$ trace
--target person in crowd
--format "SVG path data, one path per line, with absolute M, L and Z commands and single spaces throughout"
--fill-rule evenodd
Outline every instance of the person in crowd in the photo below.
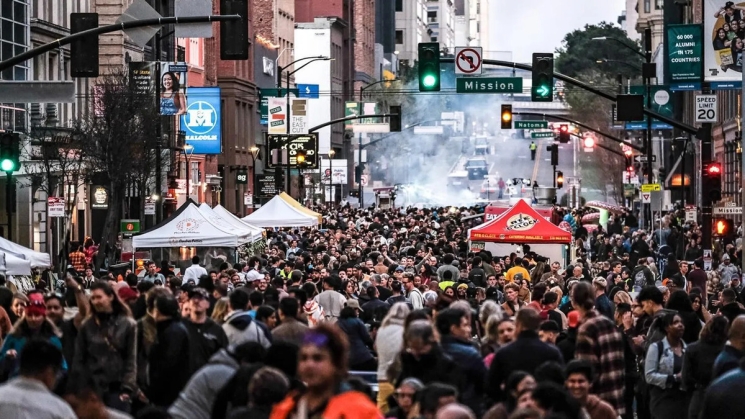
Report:
M 706 390 L 699 419 L 719 419 L 723 418 L 734 419 L 745 419 L 745 409 L 743 409 L 741 403 L 737 402 L 742 396 L 742 389 L 745 384 L 745 363 L 741 363 L 736 369 L 714 380 Z
M 67 292 L 64 296 L 58 293 L 53 293 L 47 294 L 44 298 L 46 309 L 47 318 L 55 325 L 61 334 L 61 341 L 64 359 L 72 361 L 74 358 L 76 340 L 79 328 L 89 312 L 89 304 L 82 287 L 70 276 L 66 277 Z M 77 313 L 76 311 L 71 319 L 65 319 L 65 308 L 77 308 Z
M 698 419 L 706 390 L 712 379 L 712 372 L 716 358 L 723 351 L 728 336 L 729 322 L 724 316 L 715 316 L 710 319 L 703 328 L 699 340 L 690 344 L 686 349 L 683 360 L 683 367 L 681 373 L 682 385 L 691 395 L 688 414 L 688 419 Z
M 424 384 L 416 378 L 407 378 L 401 382 L 392 394 L 392 396 L 395 400 L 395 407 L 388 409 L 384 413 L 385 419 L 410 419 L 414 414 L 418 413 L 418 406 L 419 394 L 424 388 Z
M 200 265 L 200 260 L 199 256 L 193 256 L 191 260 L 192 264 L 191 266 L 185 269 L 184 274 L 182 279 L 183 283 L 187 283 L 191 281 L 196 284 L 199 283 L 201 277 L 209 275 L 206 269 Z
M 512 317 L 517 313 L 517 311 L 524 307 L 526 305 L 519 298 L 520 286 L 515 283 L 510 283 L 505 285 L 504 290 L 504 295 L 505 301 L 502 305 L 502 309 L 507 316 Z
M 61 349 L 47 340 L 31 340 L 21 349 L 19 367 L 19 375 L 6 383 L 0 386 L 0 418 L 39 418 L 74 419 L 78 417 L 68 403 L 53 393 L 64 361 Z
M 207 363 L 212 356 L 220 349 L 228 346 L 228 339 L 226 334 L 222 327 L 216 322 L 207 316 L 207 310 L 209 307 L 209 295 L 205 289 L 196 287 L 188 291 L 188 305 L 190 306 L 189 315 L 183 319 L 183 324 L 189 332 L 189 342 L 192 348 L 192 361 L 191 372 L 195 372 Z
M 136 322 L 132 319 L 130 310 L 119 298 L 107 282 L 100 281 L 91 285 L 90 308 L 91 313 L 81 326 L 77 338 L 73 370 L 78 373 L 91 376 L 95 386 L 103 392 L 102 400 L 106 406 L 125 412 L 130 412 L 132 398 L 140 395 L 136 380 L 137 375 L 136 362 L 137 357 L 136 344 L 137 339 Z
M 341 279 L 335 275 L 327 278 L 323 281 L 323 292 L 315 296 L 314 300 L 318 303 L 323 310 L 326 320 L 336 320 L 338 319 L 342 309 L 345 307 L 347 300 L 342 294 L 336 291 L 337 289 L 341 289 Z
M 296 417 L 322 417 L 326 419 L 340 419 L 347 416 L 347 412 L 354 412 L 354 417 L 361 419 L 377 419 L 381 416 L 376 406 L 366 395 L 349 389 L 344 380 L 347 375 L 347 364 L 349 347 L 343 332 L 335 325 L 323 323 L 307 332 L 298 357 L 298 377 L 307 385 L 303 391 L 290 394 L 271 411 L 270 419 L 288 419 Z
M 347 306 L 342 309 L 338 322 L 336 323 L 341 331 L 345 333 L 349 346 L 349 366 L 352 371 L 375 371 L 377 368 L 377 363 L 372 351 L 373 341 L 365 325 L 360 319 L 358 313 L 361 311 L 358 300 L 351 299 L 347 301 Z
M 560 351 L 565 362 L 571 361 L 574 357 L 577 339 L 577 333 L 580 321 L 580 314 L 576 310 L 572 310 L 567 315 L 567 329 L 565 334 L 561 339 L 557 339 L 557 346 Z
M 685 291 L 681 290 L 672 292 L 667 302 L 666 309 L 676 311 L 683 321 L 685 332 L 683 339 L 686 344 L 692 343 L 698 340 L 702 329 L 701 321 L 696 314 L 691 303 L 689 296 Z
M 513 319 L 504 318 L 497 314 L 493 314 L 488 316 L 485 327 L 485 334 L 482 339 L 480 347 L 482 356 L 487 357 L 496 352 L 501 348 L 514 340 L 514 335 L 515 325 Z
M 745 315 L 741 315 L 736 317 L 730 325 L 729 332 L 729 339 L 723 350 L 717 357 L 712 368 L 712 378 L 715 379 L 729 371 L 736 368 L 745 356 Z
M 512 372 L 505 382 L 504 394 L 505 396 L 504 400 L 491 407 L 484 415 L 484 419 L 507 419 L 510 415 L 517 407 L 518 398 L 526 392 L 530 392 L 535 388 L 537 383 L 533 376 L 524 371 L 518 370 Z
M 428 419 L 436 419 L 436 415 L 446 406 L 457 403 L 458 391 L 454 386 L 438 382 L 434 382 L 425 386 L 425 388 L 421 391 L 419 404 L 421 417 Z
M 510 344 L 497 351 L 493 359 L 488 373 L 487 392 L 492 399 L 497 401 L 505 399 L 502 389 L 505 381 L 512 372 L 519 369 L 533 374 L 538 366 L 548 361 L 556 361 L 563 365 L 563 359 L 559 350 L 554 346 L 541 341 L 538 334 L 538 330 L 542 321 L 538 312 L 531 308 L 523 308 L 517 312 L 515 324 L 515 333 L 516 339 Z
M 391 366 L 397 359 L 398 355 L 403 348 L 404 324 L 406 318 L 410 312 L 409 306 L 404 302 L 399 302 L 392 305 L 391 309 L 383 320 L 375 338 L 375 346 L 378 357 L 378 366 L 377 371 L 378 387 L 377 404 L 382 413 L 386 413 L 389 407 L 388 402 L 388 398 L 393 394 L 395 389 L 389 376 L 388 371 Z
M 279 303 L 279 307 L 277 311 L 281 324 L 272 330 L 272 338 L 273 342 L 286 341 L 297 345 L 298 347 L 302 345 L 302 340 L 309 327 L 298 320 L 300 306 L 299 301 L 292 297 L 285 297 Z
M 731 323 L 734 323 L 735 318 L 742 314 L 745 314 L 745 310 L 743 310 L 740 304 L 737 300 L 737 294 L 735 290 L 731 288 L 726 288 L 721 291 L 721 301 L 719 301 L 720 307 L 718 313 L 728 318 Z
M 711 319 L 712 315 L 710 311 L 706 308 L 704 300 L 700 292 L 690 292 L 689 296 L 693 310 L 696 314 L 699 320 L 703 323 L 707 323 Z
M 265 366 L 256 371 L 250 381 L 248 388 L 249 404 L 232 410 L 227 417 L 229 419 L 241 419 L 245 418 L 260 419 L 269 419 L 272 408 L 286 397 L 290 389 L 290 383 L 287 377 L 280 371 L 275 368 Z
M 229 312 L 222 327 L 226 334 L 230 345 L 238 345 L 247 341 L 252 341 L 260 343 L 265 348 L 271 347 L 271 333 L 266 325 L 253 319 L 248 312 L 249 297 L 247 293 L 241 289 L 238 289 L 229 294 L 228 298 L 229 306 Z
M 607 282 L 605 278 L 599 277 L 593 280 L 593 284 L 595 292 L 595 308 L 598 312 L 604 316 L 609 319 L 614 319 L 613 310 L 613 306 L 606 292 L 607 288 Z
M 688 394 L 681 388 L 682 380 L 683 357 L 687 346 L 683 340 L 685 326 L 679 314 L 673 313 L 667 313 L 658 324 L 665 332 L 665 338 L 650 345 L 645 357 L 644 370 L 646 381 L 650 387 L 650 410 L 653 419 L 681 417 L 686 417 L 688 413 Z
M 62 347 L 60 333 L 51 321 L 46 318 L 46 307 L 43 295 L 39 292 L 32 292 L 28 298 L 29 302 L 23 313 L 22 317 L 16 322 L 11 331 L 5 339 L 0 350 L 0 374 L 4 379 L 16 377 L 19 373 L 21 364 L 19 358 L 25 346 L 33 340 L 40 340 L 50 343 L 61 351 Z M 65 372 L 68 368 L 66 361 L 63 357 L 57 369 Z
M 23 317 L 25 310 L 29 303 L 29 299 L 24 293 L 20 292 L 14 292 L 11 306 L 11 310 L 7 312 L 10 319 L 11 323 L 16 324 L 17 320 Z
M 573 360 L 566 365 L 565 374 L 565 386 L 571 396 L 577 401 L 587 414 L 587 416 L 593 419 L 617 419 L 618 415 L 611 405 L 590 392 L 591 385 L 594 381 L 592 364 L 586 360 Z

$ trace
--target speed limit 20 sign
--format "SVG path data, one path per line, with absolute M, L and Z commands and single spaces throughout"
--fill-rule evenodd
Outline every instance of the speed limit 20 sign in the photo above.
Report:
M 698 123 L 717 123 L 717 95 L 695 95 L 695 121 Z

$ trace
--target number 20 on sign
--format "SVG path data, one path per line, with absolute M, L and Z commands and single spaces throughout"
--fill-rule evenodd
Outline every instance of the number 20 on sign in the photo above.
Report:
M 696 95 L 695 100 L 695 120 L 699 123 L 717 123 L 717 99 L 716 95 Z

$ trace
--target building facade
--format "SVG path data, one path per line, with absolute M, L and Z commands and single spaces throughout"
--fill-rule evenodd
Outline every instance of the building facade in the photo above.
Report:
M 376 13 L 375 6 L 377 1 L 373 0 L 355 0 L 354 5 L 354 16 L 353 20 L 354 34 L 354 71 L 355 91 L 359 91 L 361 87 L 372 83 L 381 77 L 380 62 L 376 66 L 375 51 L 375 34 L 376 26 L 374 17 Z
M 412 68 L 418 59 L 418 44 L 421 42 L 429 41 L 429 31 L 427 25 L 427 2 L 423 0 L 395 0 L 395 49 L 398 53 L 399 62 L 402 71 L 407 68 Z
M 447 49 L 451 54 L 455 45 L 455 5 L 452 0 L 429 0 L 426 2 L 427 12 L 427 30 L 431 42 L 439 42 L 442 49 Z

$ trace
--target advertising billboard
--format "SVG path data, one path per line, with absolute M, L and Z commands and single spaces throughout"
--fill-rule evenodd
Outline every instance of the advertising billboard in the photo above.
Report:
M 193 147 L 192 154 L 219 154 L 221 150 L 221 110 L 220 87 L 193 87 L 188 89 L 188 94 L 191 99 L 185 113 L 181 117 L 181 128 L 186 134 L 185 142 Z
M 745 2 L 736 2 L 724 0 L 704 0 L 704 34 L 705 80 L 714 83 L 711 88 L 733 88 L 738 86 L 742 78 L 742 56 L 745 45 L 743 39 L 745 39 Z
M 321 183 L 328 184 L 330 179 L 332 184 L 339 184 L 346 185 L 348 182 L 347 176 L 348 170 L 346 159 L 336 159 L 330 160 L 324 157 L 321 161 L 320 167 L 321 169 Z
M 687 24 L 683 25 L 670 25 L 666 27 L 667 35 L 667 62 L 665 80 L 673 88 L 677 90 L 678 86 L 689 86 L 693 87 L 702 81 L 703 67 L 703 45 L 702 26 L 698 24 Z
M 182 62 L 171 63 L 165 62 L 161 62 L 159 80 L 161 84 L 160 99 L 160 114 L 166 116 L 184 115 L 188 106 L 186 93 L 188 66 Z

